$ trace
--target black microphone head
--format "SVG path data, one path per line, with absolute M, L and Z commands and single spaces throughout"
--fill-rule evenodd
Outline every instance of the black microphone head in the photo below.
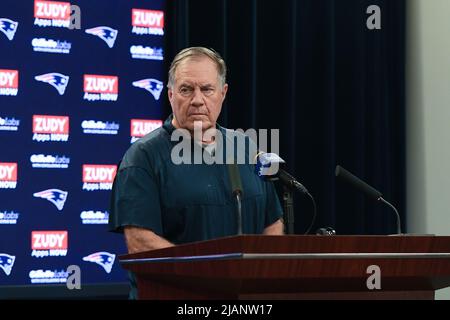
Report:
M 227 164 L 230 182 L 233 195 L 238 194 L 242 195 L 243 191 L 240 175 L 239 169 L 236 163 L 230 163 L 232 164 Z
M 351 184 L 358 189 L 364 192 L 370 197 L 376 200 L 378 200 L 382 197 L 382 193 L 372 187 L 342 167 L 338 165 L 337 164 L 335 171 L 335 173 L 336 177 L 340 178 Z

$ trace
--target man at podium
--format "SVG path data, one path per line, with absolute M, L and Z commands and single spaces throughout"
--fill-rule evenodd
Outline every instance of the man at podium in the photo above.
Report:
M 227 130 L 216 123 L 220 113 L 228 88 L 226 81 L 226 64 L 219 54 L 213 50 L 201 47 L 192 47 L 183 50 L 176 55 L 169 69 L 168 96 L 173 112 L 165 121 L 162 127 L 150 133 L 133 144 L 124 155 L 115 179 L 112 193 L 109 223 L 110 231 L 124 233 L 129 253 L 133 253 L 164 248 L 180 244 L 235 235 L 239 224 L 244 234 L 283 235 L 282 210 L 272 182 L 261 180 L 254 172 L 254 165 L 249 161 L 237 167 L 241 187 L 240 222 L 236 219 L 236 203 L 234 199 L 228 164 L 191 163 L 179 163 L 172 152 L 179 140 L 174 141 L 173 136 L 177 131 L 187 132 L 194 150 L 200 149 L 203 154 L 214 155 L 223 145 Z M 193 139 L 196 127 L 202 132 L 200 139 Z M 243 137 L 247 144 L 251 143 L 249 137 Z M 216 134 L 204 134 L 215 129 Z M 136 291 L 132 290 L 131 297 L 135 297 Z M 246 152 L 246 159 L 250 159 L 250 153 Z

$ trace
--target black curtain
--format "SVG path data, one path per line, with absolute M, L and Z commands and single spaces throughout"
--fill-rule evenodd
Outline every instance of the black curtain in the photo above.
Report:
M 167 67 L 176 52 L 188 46 L 204 46 L 213 48 L 220 52 L 227 62 L 229 91 L 219 122 L 230 129 L 280 128 L 281 155 L 287 162 L 287 170 L 307 187 L 318 203 L 318 215 L 313 231 L 320 227 L 332 226 L 340 234 L 387 234 L 396 232 L 395 215 L 389 207 L 369 199 L 363 194 L 335 178 L 334 169 L 338 163 L 381 191 L 386 199 L 397 207 L 402 218 L 402 228 L 405 232 L 405 97 L 404 93 L 405 43 L 405 0 L 399 0 L 287 0 L 283 1 L 241 0 L 168 0 L 166 23 L 167 50 L 166 55 Z M 302 234 L 310 223 L 312 208 L 307 198 L 297 194 L 295 198 L 296 233 Z M 381 30 L 369 30 L 365 24 L 369 16 L 366 11 L 371 4 L 381 7 Z M 166 112 L 170 113 L 170 106 L 166 105 Z

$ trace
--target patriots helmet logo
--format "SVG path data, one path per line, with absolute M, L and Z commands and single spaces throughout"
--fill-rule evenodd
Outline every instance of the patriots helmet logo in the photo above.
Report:
M 67 199 L 68 192 L 57 189 L 49 189 L 40 192 L 34 193 L 33 196 L 38 198 L 42 198 L 47 200 L 54 204 L 60 212 L 62 210 Z
M 54 87 L 58 92 L 58 93 L 63 96 L 69 81 L 69 77 L 59 73 L 49 73 L 45 74 L 39 75 L 35 77 L 35 80 L 47 83 Z
M 91 262 L 96 263 L 103 267 L 106 272 L 110 273 L 115 260 L 115 254 L 113 254 L 106 252 L 97 252 L 84 257 L 83 256 L 83 261 Z
M 160 81 L 155 79 L 142 79 L 144 80 L 135 81 L 131 84 L 136 87 L 144 89 L 148 91 L 153 95 L 156 100 L 159 100 L 161 93 L 163 89 L 163 82 Z
M 4 253 L 0 253 L 0 268 L 5 272 L 7 276 L 9 276 L 11 272 L 15 260 L 15 256 L 12 256 Z
M 97 36 L 106 42 L 109 47 L 109 48 L 113 48 L 116 39 L 119 31 L 106 26 L 100 26 L 95 28 L 87 29 L 84 31 L 88 34 L 89 34 Z
M 13 21 L 9 19 L 4 18 L 0 18 L 0 31 L 4 33 L 9 40 L 12 41 L 14 37 L 17 30 L 18 24 L 18 22 Z

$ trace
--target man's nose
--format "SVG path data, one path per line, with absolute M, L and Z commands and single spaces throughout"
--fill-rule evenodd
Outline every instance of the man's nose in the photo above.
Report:
M 192 105 L 195 106 L 200 106 L 204 104 L 203 97 L 203 95 L 199 87 L 194 90 L 193 96 L 191 102 Z

